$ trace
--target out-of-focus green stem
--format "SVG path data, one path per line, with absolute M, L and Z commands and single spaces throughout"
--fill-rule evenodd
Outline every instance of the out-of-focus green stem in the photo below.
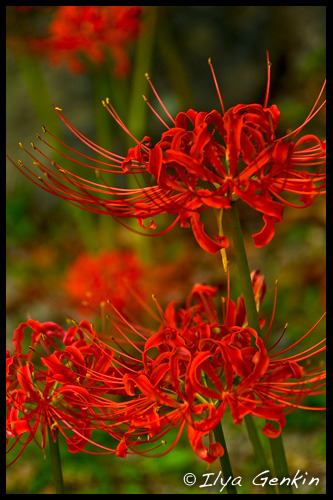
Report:
M 147 6 L 143 10 L 142 22 L 144 27 L 136 44 L 133 67 L 131 77 L 131 82 L 128 99 L 128 111 L 126 125 L 132 135 L 140 141 L 147 133 L 147 114 L 149 110 L 147 105 L 142 96 L 149 94 L 150 86 L 144 74 L 150 72 L 152 63 L 154 43 L 155 39 L 157 20 L 159 13 L 159 6 Z M 143 260 L 147 262 L 151 262 L 151 238 L 145 237 L 132 232 L 132 243 Z M 127 183 L 127 187 L 134 189 L 146 185 L 146 180 L 141 174 L 133 176 L 126 176 Z M 128 225 L 133 227 L 133 229 L 143 231 L 138 227 L 137 220 L 129 221 Z M 127 147 L 133 147 L 135 144 L 132 138 L 128 136 Z
M 53 108 L 49 92 L 40 63 L 36 57 L 23 50 L 22 50 L 14 56 L 19 71 L 26 85 L 29 95 L 37 116 L 41 123 L 51 130 L 58 138 L 62 137 L 57 115 Z
M 103 67 L 97 67 L 89 62 L 88 69 L 92 80 L 94 96 L 95 118 L 95 127 L 96 143 L 103 148 L 112 152 L 115 144 L 114 138 L 124 133 L 117 123 L 113 119 L 102 104 L 103 99 L 110 98 L 111 103 L 117 108 L 117 112 L 121 114 L 124 108 L 123 104 L 127 99 L 124 88 L 128 89 L 124 78 L 118 81 L 112 77 L 111 70 L 107 61 Z M 104 215 L 99 216 L 96 222 L 95 230 L 98 234 L 98 244 L 109 249 L 115 248 L 116 244 L 116 235 L 118 225 L 111 216 Z M 116 175 L 112 173 L 104 173 L 100 181 L 98 168 L 95 172 L 99 182 L 118 187 Z M 96 159 L 103 161 L 108 160 L 96 153 Z M 117 91 L 121 88 L 121 92 Z
M 147 80 L 145 74 L 150 72 L 152 63 L 154 43 L 155 38 L 157 21 L 159 13 L 159 6 L 147 6 L 143 12 L 143 18 L 144 28 L 137 42 L 134 63 L 132 71 L 131 86 L 129 97 L 129 104 L 127 122 L 127 126 L 131 133 L 140 140 L 146 135 L 146 124 L 148 108 L 142 96 L 145 95 L 147 96 L 150 88 Z M 134 146 L 133 141 L 129 138 L 130 143 L 129 146 Z
M 157 38 L 156 42 L 158 50 L 167 73 L 168 81 L 172 89 L 172 93 L 177 97 L 181 112 L 191 108 L 195 109 L 195 102 L 190 81 L 183 58 L 178 46 L 169 20 L 167 15 L 164 14 L 163 21 L 159 26 L 159 35 Z
M 52 103 L 52 102 L 42 68 L 38 59 L 23 48 L 14 55 L 20 73 L 26 85 L 29 95 L 37 116 L 43 125 L 55 135 L 58 139 L 62 139 L 62 134 L 57 114 L 54 109 L 52 104 L 57 104 L 61 106 L 61 103 Z M 94 243 L 96 238 L 94 236 L 94 227 L 93 214 L 82 210 L 66 202 L 65 207 L 66 212 L 75 220 L 81 238 L 86 248 L 90 250 L 95 250 Z M 54 162 L 61 166 L 64 161 L 64 157 L 55 149 L 52 153 Z M 57 148 L 61 151 L 61 145 L 57 144 Z

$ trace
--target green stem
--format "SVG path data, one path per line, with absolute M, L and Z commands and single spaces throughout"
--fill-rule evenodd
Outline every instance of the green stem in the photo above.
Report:
M 243 293 L 244 302 L 249 326 L 257 331 L 258 335 L 260 335 L 260 330 L 259 319 L 256 307 L 253 290 L 249 266 L 246 253 L 243 236 L 238 213 L 237 202 L 232 202 L 230 210 L 225 210 L 225 213 L 228 218 L 229 227 L 232 237 L 234 245 L 240 281 Z
M 47 428 L 49 445 L 51 460 L 51 464 L 53 479 L 57 494 L 64 494 L 64 487 L 62 471 L 61 462 L 58 439 L 54 440 L 53 437 L 52 432 L 49 426 Z
M 214 435 L 216 442 L 220 443 L 224 450 L 224 454 L 220 458 L 220 462 L 222 470 L 224 481 L 228 481 L 226 485 L 226 489 L 229 494 L 237 494 L 236 486 L 232 484 L 234 478 L 232 470 L 228 452 L 226 443 L 221 423 L 214 428 Z M 229 480 L 230 477 L 233 480 Z
M 249 326 L 255 330 L 260 336 L 260 329 L 259 318 L 256 306 L 251 279 L 249 267 L 238 212 L 237 203 L 236 201 L 231 204 L 231 209 L 225 211 L 228 217 L 229 227 L 235 248 L 236 258 L 241 284 L 246 312 Z M 276 476 L 280 478 L 289 476 L 288 468 L 281 433 L 278 438 L 271 438 L 269 439 L 274 467 Z M 285 493 L 288 489 L 288 493 L 292 493 L 291 487 L 283 485 L 279 487 L 279 493 Z M 256 453 L 258 457 L 262 454 L 263 450 L 256 449 Z M 255 443 L 252 435 L 251 443 Z
M 267 461 L 265 452 L 259 437 L 257 429 L 252 415 L 248 414 L 244 418 L 249 438 L 253 448 L 261 472 L 268 470 L 270 471 L 270 467 Z M 268 494 L 275 494 L 276 490 L 274 486 L 268 484 L 265 486 Z
M 284 477 L 288 478 L 290 477 L 288 469 L 288 465 L 286 459 L 284 447 L 281 433 L 277 438 L 273 438 L 269 439 L 271 450 L 272 457 L 274 462 L 275 476 L 279 478 L 280 480 Z M 278 486 L 280 494 L 291 494 L 293 493 L 291 485 L 283 484 Z

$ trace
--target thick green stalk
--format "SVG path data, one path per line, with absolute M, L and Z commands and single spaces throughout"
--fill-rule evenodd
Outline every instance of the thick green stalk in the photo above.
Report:
M 260 329 L 258 313 L 256 308 L 249 267 L 244 242 L 238 213 L 237 200 L 231 204 L 231 209 L 225 211 L 228 217 L 229 227 L 233 241 L 236 255 L 236 259 L 242 288 L 246 312 L 249 326 L 255 330 L 260 334 Z M 290 477 L 289 474 L 281 433 L 279 437 L 269 439 L 271 448 L 272 456 L 276 477 Z M 279 493 L 285 493 L 288 489 L 288 493 L 292 493 L 292 487 L 283 485 L 279 487 Z
M 290 476 L 288 470 L 288 465 L 286 459 L 285 452 L 282 439 L 281 433 L 277 438 L 273 438 L 269 439 L 271 449 L 271 453 L 273 458 L 274 463 L 275 475 L 280 481 L 284 477 L 289 478 Z M 291 494 L 293 493 L 291 485 L 283 484 L 278 486 L 280 494 Z
M 256 307 L 248 262 L 238 213 L 237 202 L 232 202 L 230 210 L 225 210 L 224 212 L 228 219 L 229 227 L 231 233 L 236 255 L 236 259 L 244 300 L 248 323 L 250 327 L 257 331 L 258 335 L 260 335 L 260 329 L 258 313 Z
M 65 494 L 64 488 L 63 477 L 62 473 L 61 460 L 60 456 L 58 438 L 54 441 L 51 430 L 48 425 L 47 429 L 51 461 L 51 466 L 53 479 L 57 494 Z
M 232 494 L 237 494 L 236 486 L 231 483 L 234 478 L 229 457 L 228 451 L 221 423 L 214 428 L 214 435 L 216 442 L 220 443 L 224 449 L 224 453 L 222 457 L 220 457 L 220 462 L 223 474 L 224 482 L 228 481 L 226 487 L 227 493 Z M 229 478 L 233 478 L 230 481 Z
M 252 415 L 248 414 L 244 418 L 249 438 L 253 448 L 258 464 L 260 468 L 260 473 L 270 469 L 266 457 L 266 455 L 259 437 L 257 429 Z M 266 487 L 267 493 L 271 494 L 275 494 L 276 492 L 275 486 L 274 486 L 268 484 L 264 486 Z

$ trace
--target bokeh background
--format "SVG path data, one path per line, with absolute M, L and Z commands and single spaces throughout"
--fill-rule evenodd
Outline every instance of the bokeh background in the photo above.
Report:
M 6 153 L 15 161 L 26 158 L 18 143 L 29 146 L 43 125 L 61 134 L 74 148 L 79 144 L 60 124 L 51 104 L 61 107 L 69 120 L 88 137 L 107 149 L 123 155 L 131 144 L 102 106 L 101 100 L 109 97 L 124 121 L 138 138 L 148 135 L 158 138 L 163 128 L 143 102 L 141 95 L 145 93 L 156 106 L 144 75 L 147 71 L 171 115 L 190 107 L 204 111 L 220 108 L 207 60 L 211 56 L 226 108 L 241 103 L 263 103 L 266 85 L 266 50 L 269 51 L 272 68 L 270 104 L 277 104 L 282 114 L 277 135 L 283 135 L 303 122 L 317 97 L 325 77 L 326 65 L 326 10 L 324 6 L 162 6 L 143 9 L 143 29 L 139 42 L 130 44 L 126 50 L 130 61 L 130 72 L 122 78 L 114 76 L 109 64 L 97 69 L 91 66 L 84 73 L 74 74 L 64 64 L 53 65 L 46 58 L 27 53 L 23 38 L 35 33 L 45 34 L 54 13 L 53 6 L 22 10 L 7 6 L 6 100 Z M 84 312 L 75 309 L 66 296 L 64 281 L 68 267 L 83 252 L 95 253 L 103 250 L 130 249 L 135 251 L 145 267 L 147 295 L 156 294 L 162 306 L 174 299 L 183 300 L 197 281 L 218 286 L 223 295 L 226 286 L 219 256 L 206 255 L 198 246 L 189 230 L 177 228 L 159 238 L 138 237 L 105 216 L 97 216 L 72 207 L 36 187 L 7 161 L 6 180 L 7 204 L 7 343 L 9 347 L 14 329 L 28 317 L 41 321 L 54 321 L 65 327 L 67 318 L 84 319 Z M 304 210 L 285 209 L 284 222 L 276 225 L 276 236 L 270 244 L 259 250 L 254 248 L 251 235 L 261 227 L 261 217 L 244 206 L 241 214 L 250 267 L 265 274 L 268 289 L 262 312 L 269 321 L 274 297 L 274 281 L 278 279 L 278 301 L 272 334 L 279 335 L 287 321 L 289 339 L 303 335 L 321 315 L 325 307 L 325 201 L 319 197 L 312 206 Z M 69 493 L 165 494 L 170 493 L 218 493 L 217 488 L 198 488 L 207 466 L 196 458 L 184 436 L 172 453 L 153 461 L 134 455 L 125 460 L 111 456 L 71 455 L 61 446 L 65 484 Z M 323 412 L 297 411 L 288 415 L 284 441 L 291 475 L 300 470 L 321 479 L 318 487 L 301 486 L 295 493 L 325 493 L 325 422 Z M 50 475 L 50 463 L 37 446 L 32 445 L 14 465 L 7 469 L 7 493 L 54 493 Z M 263 493 L 262 488 L 254 488 L 250 481 L 258 472 L 244 426 L 233 426 L 227 415 L 224 427 L 235 475 L 243 477 L 241 493 Z M 325 114 L 323 110 L 305 129 L 323 139 L 325 135 Z M 240 292 L 236 271 L 231 264 L 231 291 L 235 299 Z M 197 484 L 191 487 L 183 485 L 183 477 L 189 471 L 198 476 Z M 315 331 L 318 338 L 325 334 L 324 320 Z M 217 230 L 213 219 L 210 234 Z M 208 472 L 219 471 L 217 463 Z M 232 247 L 228 256 L 233 261 Z

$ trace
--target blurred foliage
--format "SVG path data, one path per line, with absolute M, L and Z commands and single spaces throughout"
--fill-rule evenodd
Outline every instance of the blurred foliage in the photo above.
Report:
M 188 107 L 200 110 L 218 109 L 219 103 L 206 59 L 211 56 L 226 108 L 241 102 L 263 102 L 266 83 L 266 49 L 269 50 L 272 69 L 270 104 L 276 103 L 281 111 L 280 135 L 302 123 L 317 97 L 325 76 L 325 6 L 190 6 L 186 7 L 167 6 L 159 8 L 150 67 L 140 67 L 143 83 L 148 69 L 154 84 L 171 114 Z M 93 251 L 115 245 L 135 247 L 151 268 L 151 288 L 163 306 L 171 300 L 183 300 L 194 283 L 199 281 L 218 286 L 223 295 L 227 291 L 219 256 L 203 255 L 189 230 L 176 228 L 160 238 L 146 238 L 143 246 L 142 240 L 104 216 L 99 217 L 68 206 L 29 183 L 8 161 L 7 168 L 7 340 L 8 345 L 14 329 L 29 316 L 40 321 L 54 321 L 65 326 L 66 317 L 77 314 L 67 307 L 61 281 L 67 266 L 84 248 Z M 276 226 L 276 236 L 268 246 L 258 250 L 254 248 L 251 235 L 261 227 L 261 218 L 244 206 L 241 215 L 250 266 L 264 272 L 267 282 L 267 297 L 263 304 L 263 312 L 269 324 L 273 305 L 275 280 L 279 279 L 277 306 L 271 335 L 279 335 L 287 321 L 289 325 L 285 337 L 287 342 L 304 334 L 319 318 L 325 307 L 325 202 L 320 198 L 307 210 L 293 210 L 286 206 L 284 221 Z M 194 455 L 184 435 L 173 452 L 161 458 L 149 460 L 135 455 L 125 460 L 110 456 L 81 454 L 71 455 L 61 446 L 65 482 L 68 493 L 162 494 L 217 493 L 216 488 L 199 488 L 199 478 L 205 473 L 219 470 L 217 464 L 208 469 Z M 61 106 L 76 127 L 93 140 L 102 135 L 97 131 L 104 127 L 110 136 L 104 134 L 101 145 L 123 155 L 125 138 L 111 126 L 108 114 L 98 114 L 99 124 L 95 121 L 95 108 L 106 95 L 96 93 L 91 73 L 72 75 L 63 67 L 52 67 L 42 60 L 40 64 L 52 103 Z M 301 470 L 320 478 L 320 485 L 308 490 L 305 485 L 294 493 L 325 493 L 325 441 L 323 413 L 299 410 L 289 415 L 285 432 L 285 446 L 291 471 Z M 17 141 L 29 144 L 53 111 L 51 102 L 44 103 L 45 119 L 40 123 L 14 56 L 7 51 L 7 152 L 15 161 L 22 154 Z M 32 445 L 15 464 L 7 470 L 7 493 L 28 494 L 54 493 L 50 477 L 49 457 L 44 458 L 37 446 Z M 235 427 L 226 416 L 225 431 L 235 475 L 243 477 L 241 493 L 262 493 L 262 489 L 253 487 L 251 480 L 258 472 L 243 426 Z M 130 84 L 129 80 L 122 84 L 111 82 L 109 92 L 116 109 L 128 110 L 124 87 Z M 323 111 L 306 128 L 323 139 L 326 131 Z M 158 136 L 163 128 L 153 115 L 148 113 L 144 135 Z M 240 293 L 236 269 L 231 264 L 231 294 L 234 299 Z M 191 487 L 184 485 L 183 477 L 188 471 L 197 475 L 197 484 Z M 319 339 L 325 334 L 324 320 L 315 331 Z M 61 131 L 73 147 L 78 146 L 65 129 Z M 210 233 L 215 235 L 216 227 L 212 219 Z M 233 263 L 232 246 L 227 255 Z

